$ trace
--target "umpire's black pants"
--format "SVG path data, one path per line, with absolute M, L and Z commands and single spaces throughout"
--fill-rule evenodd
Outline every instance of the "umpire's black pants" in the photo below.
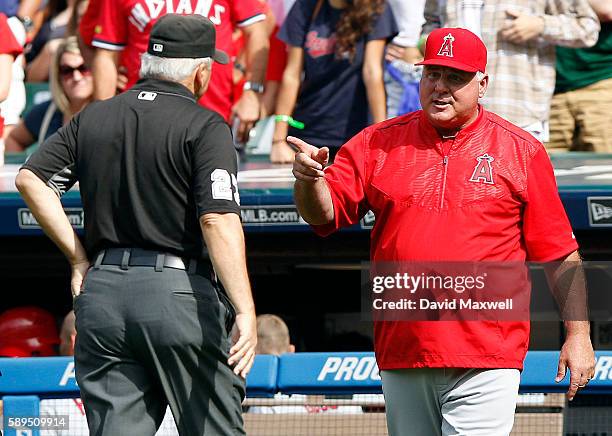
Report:
M 245 392 L 244 380 L 235 374 L 227 363 L 230 341 L 226 325 L 233 310 L 219 290 L 215 280 L 207 274 L 191 274 L 184 270 L 149 266 L 118 266 L 100 264 L 91 268 L 85 279 L 83 291 L 74 301 L 77 333 L 75 351 L 76 378 L 80 388 L 91 435 L 136 436 L 154 435 L 161 422 L 169 404 L 181 436 L 208 435 L 244 435 L 241 407 Z

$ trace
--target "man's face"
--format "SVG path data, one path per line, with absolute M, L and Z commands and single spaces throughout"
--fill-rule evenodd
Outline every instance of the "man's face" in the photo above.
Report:
M 427 65 L 424 69 L 420 84 L 420 99 L 422 107 L 432 125 L 439 130 L 450 131 L 461 129 L 471 123 L 477 116 L 478 99 L 484 96 L 488 83 L 488 76 L 484 76 L 483 80 L 478 81 L 475 74 L 448 67 Z

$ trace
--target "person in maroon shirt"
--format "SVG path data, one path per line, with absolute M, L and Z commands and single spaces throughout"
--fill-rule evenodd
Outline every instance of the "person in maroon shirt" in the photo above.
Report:
M 427 41 L 423 74 L 420 85 L 421 110 L 368 127 L 341 147 L 333 165 L 325 169 L 330 150 L 313 146 L 291 136 L 287 140 L 300 149 L 294 160 L 295 200 L 301 215 L 321 236 L 356 223 L 370 209 L 377 218 L 372 233 L 371 261 L 374 268 L 384 262 L 419 262 L 426 266 L 462 262 L 477 266 L 493 262 L 507 266 L 518 263 L 524 271 L 524 261 L 562 263 L 546 267 L 556 287 L 560 270 L 580 262 L 578 247 L 558 194 L 551 163 L 542 144 L 529 134 L 478 105 L 488 86 L 486 47 L 476 35 L 465 29 L 449 28 L 432 31 Z M 389 435 L 414 434 L 508 435 L 512 428 L 520 375 L 529 340 L 529 321 L 525 314 L 523 318 L 484 320 L 468 320 L 458 317 L 407 319 L 374 318 L 375 349 L 386 399 Z M 590 340 L 585 288 L 578 285 L 571 289 L 571 308 L 584 310 L 571 321 L 566 319 L 567 337 L 560 354 L 557 381 L 563 379 L 568 368 L 571 373 L 569 400 L 593 377 L 595 358 Z M 519 288 L 519 297 L 528 295 L 529 289 Z

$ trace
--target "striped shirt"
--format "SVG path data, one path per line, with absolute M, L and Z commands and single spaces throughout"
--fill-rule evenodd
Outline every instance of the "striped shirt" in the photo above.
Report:
M 598 19 L 586 0 L 484 0 L 481 12 L 481 36 L 488 50 L 487 72 L 490 77 L 489 87 L 482 103 L 488 110 L 494 112 L 522 128 L 531 131 L 531 125 L 547 125 L 551 100 L 555 85 L 555 45 L 577 48 L 591 46 L 596 43 L 600 27 Z M 544 22 L 544 30 L 540 36 L 524 44 L 516 44 L 503 40 L 499 33 L 508 20 L 506 9 L 541 17 Z M 463 0 L 427 0 L 425 8 L 425 23 L 422 33 L 427 34 L 438 27 L 464 27 L 462 16 Z

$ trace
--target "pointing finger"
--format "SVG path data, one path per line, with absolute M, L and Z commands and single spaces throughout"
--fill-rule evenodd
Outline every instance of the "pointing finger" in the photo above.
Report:
M 300 152 L 304 153 L 310 156 L 313 151 L 318 151 L 317 147 L 315 147 L 296 137 L 290 136 L 287 137 L 287 142 L 294 145 L 299 151 Z

